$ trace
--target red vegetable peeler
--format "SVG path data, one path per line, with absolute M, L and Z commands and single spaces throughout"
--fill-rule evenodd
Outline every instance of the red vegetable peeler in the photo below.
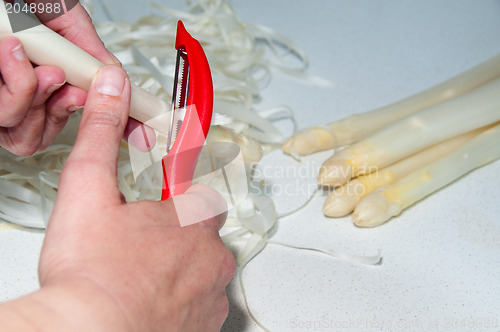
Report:
M 182 22 L 178 21 L 175 47 L 178 51 L 172 101 L 172 113 L 171 124 L 167 140 L 167 155 L 162 159 L 163 177 L 162 200 L 184 193 L 190 187 L 198 158 L 210 128 L 213 105 L 213 89 L 211 73 L 207 59 L 200 43 L 187 32 Z

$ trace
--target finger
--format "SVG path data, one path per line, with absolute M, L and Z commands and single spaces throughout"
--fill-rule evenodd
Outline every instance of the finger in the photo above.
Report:
M 45 128 L 39 150 L 42 150 L 48 147 L 62 130 L 66 124 L 71 114 L 83 108 L 87 97 L 87 93 L 86 91 L 67 84 L 55 92 L 49 99 L 46 106 Z
M 137 149 L 143 152 L 147 152 L 151 151 L 156 144 L 156 136 L 155 131 L 151 128 L 132 118 L 129 118 L 124 133 L 124 138 L 126 141 Z
M 30 105 L 21 122 L 13 127 L 2 128 L 0 140 L 0 144 L 5 147 L 10 151 L 18 155 L 27 156 L 31 155 L 39 149 L 43 136 L 45 124 L 45 103 L 52 93 L 64 84 L 65 79 L 63 71 L 57 67 L 43 66 L 35 68 L 35 73 L 38 83 L 37 87 Z
M 14 128 L 9 128 L 9 134 L 12 141 L 17 142 L 16 154 L 26 156 L 31 155 L 41 148 L 40 147 L 44 133 L 46 120 L 45 111 L 46 102 L 51 95 L 65 83 L 65 74 L 60 68 L 52 66 L 39 66 L 34 69 L 38 84 L 30 106 L 22 122 Z
M 98 59 L 105 64 L 112 65 L 112 64 L 121 65 L 120 61 L 110 52 L 105 48 L 104 44 L 98 36 L 89 14 L 87 12 L 79 2 L 73 8 L 63 15 L 56 18 L 44 24 L 84 50 Z
M 20 41 L 14 37 L 6 37 L 0 43 L 0 68 L 5 84 L 0 87 L 0 126 L 5 127 L 13 127 L 19 124 L 24 118 L 37 88 L 37 79 L 33 68 L 25 53 Z
M 65 75 L 64 71 L 57 67 L 53 66 L 39 66 L 34 69 L 38 84 L 31 105 L 32 108 L 44 108 L 48 98 L 65 84 Z
M 83 109 L 87 98 L 87 91 L 71 85 L 66 84 L 54 93 L 48 101 L 47 106 L 48 111 L 52 111 L 55 113 L 65 113 L 67 112 L 71 114 L 78 110 Z
M 91 85 L 83 112 L 75 144 L 73 149 L 64 167 L 60 182 L 61 195 L 69 197 L 77 197 L 81 200 L 87 200 L 90 206 L 114 203 L 121 204 L 120 195 L 117 183 L 117 163 L 119 148 L 125 125 L 128 118 L 128 112 L 130 100 L 130 83 L 126 74 L 119 66 L 106 66 L 99 71 Z M 93 194 L 89 195 L 81 195 L 83 190 Z
M 227 204 L 223 197 L 215 190 L 207 186 L 197 184 L 191 187 L 182 195 L 176 196 L 172 198 L 179 222 L 181 226 L 186 226 L 198 224 L 210 227 L 217 233 L 221 229 L 225 222 L 227 215 Z

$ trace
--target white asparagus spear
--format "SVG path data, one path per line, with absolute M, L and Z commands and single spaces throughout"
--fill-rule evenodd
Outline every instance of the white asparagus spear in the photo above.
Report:
M 387 186 L 397 181 L 413 171 L 419 169 L 458 148 L 472 138 L 484 131 L 487 128 L 482 128 L 457 136 L 434 145 L 393 164 L 379 171 L 358 177 L 339 187 L 329 194 L 323 206 L 323 213 L 329 217 L 342 217 L 352 212 L 359 201 L 371 192 L 380 187 Z
M 341 120 L 333 122 L 324 127 L 317 127 L 307 128 L 291 138 L 282 147 L 284 152 L 291 154 L 305 155 L 339 146 L 349 145 L 406 116 L 419 110 L 464 94 L 500 76 L 500 54 L 438 85 L 390 105 L 367 112 L 353 115 Z
M 370 173 L 375 170 L 381 169 L 431 145 L 441 141 L 496 122 L 500 120 L 500 77 L 491 82 L 466 94 L 419 111 L 400 120 L 357 143 L 346 148 L 337 154 L 325 161 L 320 170 L 318 180 L 322 185 L 341 186 L 353 177 Z
M 368 227 L 378 226 L 392 217 L 400 214 L 403 210 L 474 169 L 480 167 L 500 158 L 500 122 L 497 125 L 476 136 L 463 146 L 423 168 L 411 173 L 392 185 L 380 188 L 363 198 L 356 206 L 353 216 L 354 222 L 357 226 Z
M 34 27 L 19 31 L 13 34 L 9 19 L 3 2 L 0 3 L 0 40 L 8 36 L 13 35 L 20 39 L 27 55 L 32 62 L 39 65 L 51 65 L 60 67 L 66 73 L 66 82 L 83 89 L 88 90 L 91 82 L 96 73 L 103 65 L 102 63 L 81 49 L 50 29 L 43 25 L 34 23 Z M 130 116 L 142 122 L 164 134 L 168 134 L 170 119 L 171 105 L 142 89 L 133 85 L 132 90 L 130 112 Z M 30 17 L 26 16 L 22 19 L 32 20 Z

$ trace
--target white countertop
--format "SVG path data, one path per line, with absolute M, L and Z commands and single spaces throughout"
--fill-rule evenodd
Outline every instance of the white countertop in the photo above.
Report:
M 271 331 L 375 331 L 382 330 L 405 331 L 499 331 L 500 325 L 500 162 L 497 161 L 470 174 L 419 203 L 384 225 L 374 229 L 361 229 L 354 227 L 349 217 L 329 220 L 320 212 L 324 197 L 315 197 L 306 208 L 281 220 L 273 240 L 300 246 L 316 246 L 356 255 L 372 255 L 381 250 L 384 262 L 376 266 L 363 266 L 312 253 L 270 245 L 246 267 L 243 278 L 250 306 L 255 316 Z M 284 104 L 291 106 L 301 128 L 328 122 L 391 103 L 442 81 L 500 53 L 500 1 L 448 1 L 296 0 L 235 0 L 234 5 L 242 20 L 263 24 L 289 37 L 308 53 L 310 62 L 309 73 L 331 79 L 339 86 L 334 90 L 310 86 L 276 74 L 264 93 L 258 109 Z M 0 301 L 37 289 L 36 266 L 43 233 L 12 228 L 0 223 Z M 287 165 L 305 170 L 300 181 L 280 176 L 272 180 L 276 188 L 293 185 L 298 194 L 289 197 L 277 195 L 275 202 L 279 212 L 289 211 L 307 198 L 298 188 L 314 184 L 316 173 L 309 171 L 332 153 L 326 152 L 305 158 L 301 165 L 277 151 L 264 158 L 262 166 Z M 228 290 L 232 308 L 223 331 L 260 331 L 245 311 L 239 286 L 233 281 Z M 130 1 L 107 1 L 120 15 L 132 18 L 148 10 L 145 5 Z

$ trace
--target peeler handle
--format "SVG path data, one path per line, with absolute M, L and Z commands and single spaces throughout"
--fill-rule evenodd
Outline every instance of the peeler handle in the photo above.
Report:
M 213 107 L 213 84 L 209 64 L 201 44 L 188 33 L 182 22 L 178 20 L 175 48 L 184 50 L 187 54 L 187 59 L 189 67 L 189 91 L 186 114 L 179 132 L 169 153 L 163 158 L 162 163 L 164 179 L 164 184 L 162 192 L 162 200 L 184 193 L 190 187 L 199 155 L 202 149 L 210 127 Z
M 3 2 L 0 5 L 0 40 L 8 36 L 14 35 L 20 40 L 30 61 L 38 65 L 52 65 L 61 68 L 65 73 L 67 83 L 88 91 L 93 78 L 98 71 L 104 64 L 80 48 L 42 24 L 33 24 L 33 27 L 13 33 L 7 12 Z M 171 105 L 163 101 L 139 87 L 132 85 L 132 90 L 130 110 L 130 117 L 142 122 L 164 134 L 168 133 L 168 115 L 171 110 Z M 32 19 L 26 15 L 25 19 Z

